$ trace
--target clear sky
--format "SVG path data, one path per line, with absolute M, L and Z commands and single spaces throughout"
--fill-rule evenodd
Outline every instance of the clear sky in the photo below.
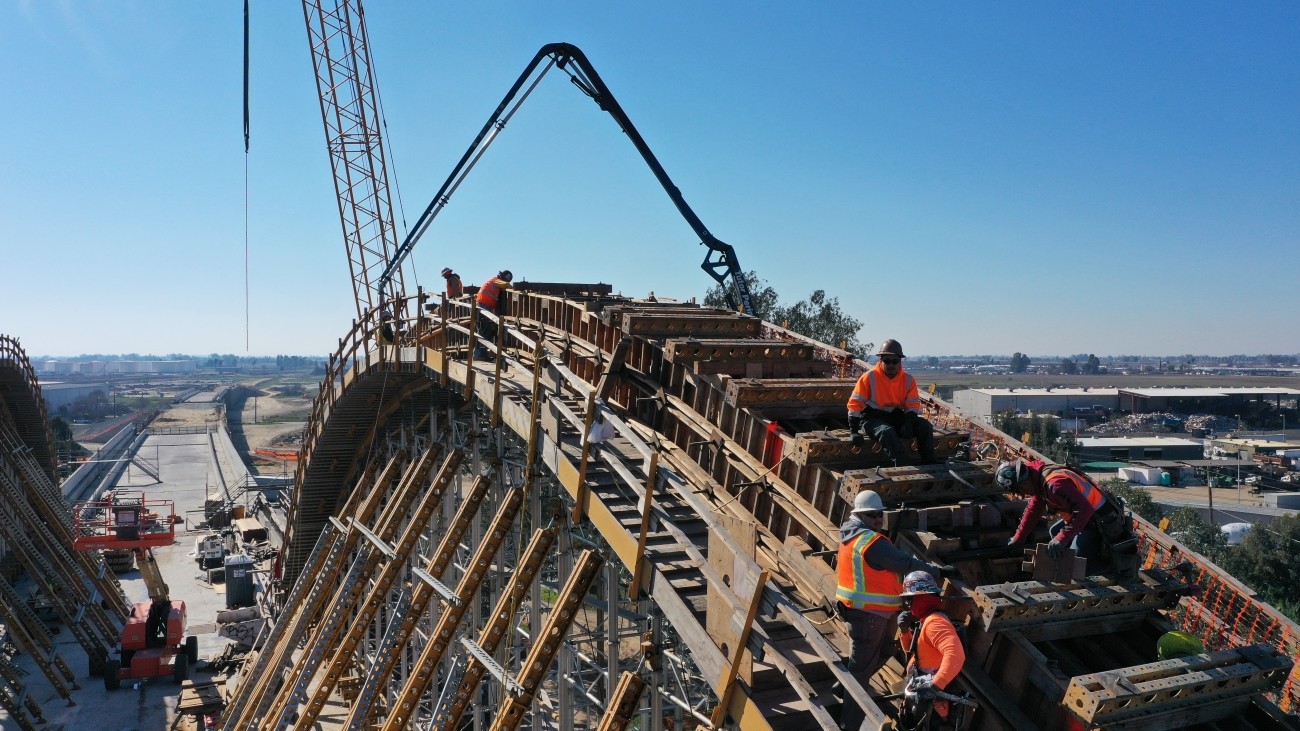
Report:
M 411 225 L 528 60 L 544 42 L 571 41 L 585 51 L 706 226 L 792 302 L 822 287 L 863 323 L 862 341 L 898 338 L 910 355 L 973 353 L 1300 353 L 1300 4 L 1294 2 L 886 3 L 856 2 L 372 2 L 366 7 L 371 44 L 391 142 L 387 153 Z M 252 3 L 252 151 L 248 158 L 248 237 L 251 250 L 251 344 L 244 349 L 245 158 L 242 137 L 242 2 L 8 0 L 0 3 L 0 272 L 0 332 L 20 337 L 29 354 L 69 355 L 83 352 L 317 354 L 333 351 L 354 316 L 351 289 L 300 4 L 284 0 Z M 606 281 L 628 296 L 700 297 L 712 281 L 698 268 L 705 252 L 614 122 L 557 73 L 550 75 L 415 249 L 418 281 L 435 290 L 447 264 L 475 284 L 504 266 L 533 281 Z

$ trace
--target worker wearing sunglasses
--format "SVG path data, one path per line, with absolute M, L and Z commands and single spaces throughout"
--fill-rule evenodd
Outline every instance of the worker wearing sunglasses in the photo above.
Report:
M 849 427 L 854 446 L 859 448 L 865 444 L 864 432 L 880 444 L 885 453 L 897 465 L 913 463 L 907 445 L 912 438 L 916 439 L 919 463 L 927 464 L 935 462 L 933 426 L 919 414 L 921 404 L 915 379 L 903 369 L 902 360 L 905 356 L 897 340 L 886 339 L 876 354 L 879 360 L 875 367 L 860 376 L 847 403 Z

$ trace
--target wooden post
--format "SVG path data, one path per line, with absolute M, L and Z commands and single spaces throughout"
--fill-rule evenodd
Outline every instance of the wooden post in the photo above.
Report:
M 442 339 L 439 348 L 442 359 L 442 370 L 439 381 L 441 387 L 446 388 L 450 382 L 449 367 L 449 340 L 451 333 L 449 326 L 449 307 L 446 294 L 441 292 L 439 307 L 440 318 L 442 323 Z
M 477 346 L 478 306 L 471 305 L 469 321 L 469 329 L 468 348 L 466 358 L 466 379 L 464 389 L 464 397 L 466 401 L 471 401 L 473 396 L 474 377 L 475 373 L 473 369 L 474 361 L 474 353 Z
M 651 454 L 646 482 L 643 509 L 637 548 L 633 569 L 633 577 L 629 587 L 629 599 L 635 601 L 639 598 L 645 571 L 643 567 L 645 550 L 648 539 L 648 532 L 652 510 L 653 495 L 657 478 L 659 453 Z
M 584 504 L 587 498 L 588 490 L 586 482 L 586 478 L 590 455 L 590 444 L 588 438 L 593 425 L 596 406 L 596 398 L 595 391 L 588 393 L 584 428 L 581 439 L 582 446 L 579 469 L 578 485 L 575 505 L 572 512 L 572 520 L 574 524 L 580 523 L 585 517 L 585 511 Z
M 769 575 L 769 570 L 763 570 L 760 575 L 735 647 L 731 648 L 731 652 L 728 664 L 719 680 L 719 701 L 711 717 L 711 723 L 714 728 L 720 728 L 726 717 L 729 704 L 734 691 L 738 674 L 737 669 L 743 655 L 754 620 L 758 611 Z

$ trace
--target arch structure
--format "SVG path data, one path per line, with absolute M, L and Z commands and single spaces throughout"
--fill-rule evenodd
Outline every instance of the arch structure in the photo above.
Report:
M 1032 577 L 1020 551 L 1005 546 L 1024 506 L 991 478 L 997 459 L 1035 454 L 987 425 L 923 396 L 943 463 L 894 466 L 876 446 L 854 447 L 845 428 L 845 400 L 866 364 L 849 354 L 752 317 L 673 302 L 611 296 L 608 285 L 522 283 L 507 294 L 502 317 L 420 292 L 399 310 L 417 314 L 398 324 L 370 311 L 331 358 L 299 455 L 280 574 L 275 620 L 259 652 L 235 677 L 224 729 L 310 728 L 327 713 L 341 728 L 837 729 L 842 705 L 864 710 L 864 728 L 891 728 L 902 677 L 901 653 L 868 683 L 845 670 L 846 625 L 835 615 L 835 568 L 839 524 L 860 489 L 879 492 L 887 507 L 887 533 L 900 548 L 933 562 L 956 565 L 961 579 L 945 582 L 948 613 L 968 628 L 967 667 L 952 687 L 979 705 L 969 728 L 1056 728 L 1072 719 L 1084 726 L 1140 721 L 1144 728 L 1187 728 L 1188 712 L 1205 724 L 1247 715 L 1255 725 L 1295 708 L 1295 626 L 1213 566 L 1135 516 L 1143 565 L 1139 580 L 1125 584 L 1106 576 Z M 1218 638 L 1210 661 L 1246 680 L 1211 690 L 1164 679 L 1162 695 L 1091 680 L 1092 674 L 1132 675 L 1161 626 L 1184 626 Z M 1220 604 L 1205 604 L 1195 588 L 1219 582 Z
M 34 370 L 25 352 L 17 339 L 6 335 L 0 335 L 0 406 L 6 413 L 23 444 L 30 450 L 32 457 L 49 479 L 57 484 L 57 461 L 54 448 L 54 440 L 40 386 Z

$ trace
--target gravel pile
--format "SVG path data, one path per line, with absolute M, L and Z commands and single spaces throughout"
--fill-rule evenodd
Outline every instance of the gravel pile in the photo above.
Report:
M 1170 431 L 1165 425 L 1166 420 L 1175 420 L 1183 424 L 1179 431 L 1193 433 L 1201 431 L 1219 434 L 1235 430 L 1238 425 L 1237 420 L 1230 417 L 1199 414 L 1195 415 L 1155 412 L 1151 413 L 1124 415 L 1110 422 L 1088 427 L 1085 431 L 1089 434 L 1105 436 Z

